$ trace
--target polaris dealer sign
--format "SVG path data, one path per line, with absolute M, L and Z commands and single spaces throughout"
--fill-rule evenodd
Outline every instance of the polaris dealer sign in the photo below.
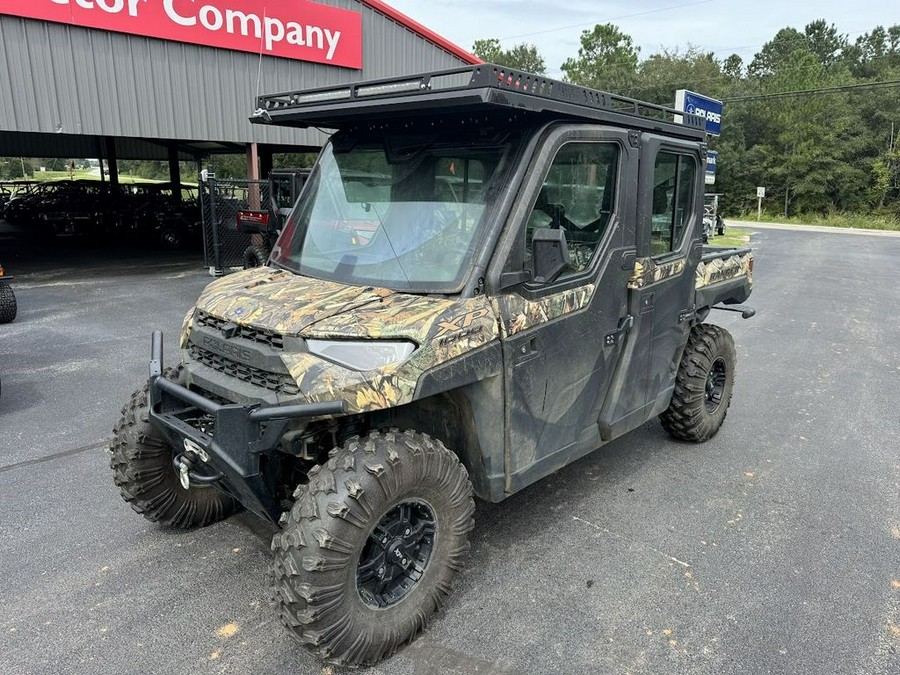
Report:
M 721 125 L 723 110 L 723 102 L 683 89 L 676 92 L 675 108 L 680 111 L 700 116 L 706 119 L 706 133 L 713 136 L 719 136 L 721 132 Z M 681 118 L 677 117 L 676 122 L 681 123 Z
M 710 150 L 707 153 L 707 160 L 705 178 L 705 183 L 708 185 L 714 185 L 716 176 L 718 153 L 719 152 Z
M 360 69 L 362 65 L 362 22 L 360 13 L 324 5 L 308 0 L 0 0 L 0 13 L 90 28 L 233 50 Z

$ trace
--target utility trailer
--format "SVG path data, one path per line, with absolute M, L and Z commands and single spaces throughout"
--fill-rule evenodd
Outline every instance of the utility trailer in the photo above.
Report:
M 278 617 L 301 644 L 326 660 L 349 664 L 374 663 L 416 637 L 445 599 L 464 560 L 474 519 L 474 496 L 495 503 L 656 417 L 674 438 L 701 443 L 717 433 L 731 404 L 736 365 L 735 344 L 727 331 L 706 321 L 715 309 L 737 310 L 749 318 L 753 262 L 750 248 L 705 247 L 701 241 L 706 143 L 703 119 L 689 115 L 674 125 L 674 110 L 485 63 L 451 71 L 262 96 L 254 123 L 336 130 L 321 154 L 265 265 L 212 282 L 184 318 L 177 368 L 164 370 L 161 334 L 153 337 L 148 383 L 128 401 L 114 431 L 111 465 L 125 501 L 148 519 L 181 527 L 205 526 L 243 507 L 280 528 L 273 538 L 270 576 Z

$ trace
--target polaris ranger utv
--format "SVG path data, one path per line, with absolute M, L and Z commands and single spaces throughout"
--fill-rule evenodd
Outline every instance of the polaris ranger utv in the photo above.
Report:
M 150 520 L 182 527 L 209 525 L 242 507 L 280 527 L 272 542 L 271 580 L 278 616 L 296 640 L 323 658 L 350 665 L 376 662 L 416 637 L 445 599 L 463 565 L 474 514 L 473 495 L 495 503 L 657 416 L 675 438 L 699 442 L 716 435 L 731 403 L 736 355 L 731 335 L 706 320 L 713 309 L 745 302 L 751 290 L 751 250 L 704 247 L 701 242 L 706 144 L 702 119 L 686 115 L 684 125 L 671 122 L 676 111 L 491 65 L 260 97 L 254 123 L 334 129 L 266 265 L 211 282 L 184 319 L 178 367 L 164 371 L 161 333 L 152 338 L 149 383 L 126 404 L 111 447 L 115 481 L 130 506 Z

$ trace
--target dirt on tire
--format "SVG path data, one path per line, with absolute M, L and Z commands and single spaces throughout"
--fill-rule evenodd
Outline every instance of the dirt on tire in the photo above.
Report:
M 473 490 L 464 466 L 441 442 L 413 431 L 387 431 L 354 438 L 332 451 L 326 464 L 311 469 L 308 483 L 296 488 L 294 507 L 282 518 L 283 530 L 273 537 L 272 589 L 277 613 L 294 638 L 317 656 L 339 664 L 369 665 L 389 656 L 420 633 L 448 595 L 468 549 L 468 534 L 474 526 Z M 417 583 L 401 601 L 385 608 L 374 609 L 363 600 L 357 585 L 357 565 L 376 524 L 395 504 L 408 499 L 421 500 L 432 507 L 437 523 L 430 559 Z

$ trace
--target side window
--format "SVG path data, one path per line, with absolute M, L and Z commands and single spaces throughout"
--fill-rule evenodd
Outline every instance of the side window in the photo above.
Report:
M 664 255 L 678 249 L 683 241 L 685 230 L 692 212 L 696 175 L 696 162 L 692 157 L 668 152 L 660 152 L 657 157 L 655 166 L 652 199 L 650 249 L 651 256 Z
M 559 150 L 540 191 L 526 225 L 525 260 L 531 260 L 531 243 L 535 229 L 541 228 L 565 229 L 572 268 L 564 276 L 578 273 L 588 267 L 608 226 L 615 207 L 619 156 L 619 145 L 612 143 L 568 143 Z

